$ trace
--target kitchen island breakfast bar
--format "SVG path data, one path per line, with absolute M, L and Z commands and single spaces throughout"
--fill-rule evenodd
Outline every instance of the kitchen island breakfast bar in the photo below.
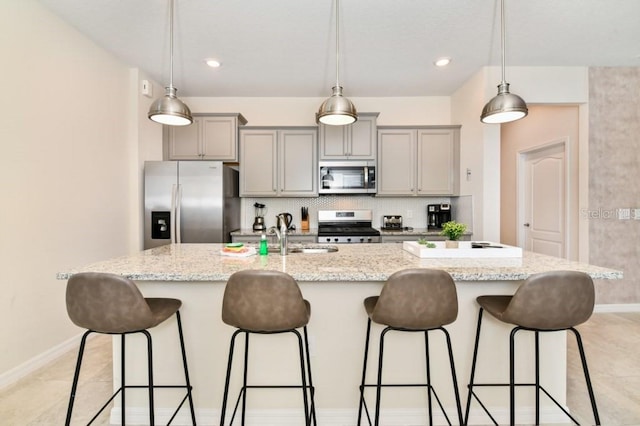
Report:
M 478 309 L 475 297 L 487 294 L 513 294 L 524 279 L 535 273 L 557 270 L 573 270 L 585 272 L 595 279 L 620 279 L 622 272 L 528 252 L 520 258 L 423 259 L 404 251 L 399 244 L 345 244 L 333 253 L 293 253 L 283 257 L 275 252 L 265 256 L 229 257 L 221 255 L 222 244 L 184 244 L 163 246 L 129 256 L 96 263 L 58 274 L 58 279 L 65 280 L 75 273 L 86 271 L 114 273 L 135 280 L 145 297 L 173 297 L 183 300 L 181 311 L 198 424 L 218 425 L 230 339 L 234 329 L 221 321 L 221 309 L 225 283 L 232 273 L 246 269 L 285 271 L 298 281 L 303 295 L 311 303 L 311 317 L 308 327 L 317 416 L 319 425 L 352 425 L 356 424 L 367 318 L 363 306 L 365 297 L 379 294 L 386 279 L 394 272 L 409 268 L 437 268 L 449 272 L 456 283 L 459 305 L 458 319 L 447 328 L 451 335 L 463 409 L 466 401 Z M 249 381 L 255 384 L 300 383 L 296 343 L 291 334 L 253 337 L 249 366 Z M 390 333 L 385 351 L 384 381 L 401 383 L 425 381 L 424 340 L 420 333 Z M 300 390 L 255 389 L 248 392 L 247 423 L 255 425 L 303 424 Z M 485 315 L 476 382 L 508 382 L 509 336 L 510 327 Z M 383 390 L 381 425 L 427 425 L 426 390 L 413 388 L 388 388 Z M 541 335 L 541 383 L 564 405 L 566 391 L 566 334 L 559 332 Z M 174 322 L 168 321 L 151 330 L 154 341 L 155 383 L 181 383 L 183 379 Z M 440 333 L 434 333 L 431 344 L 432 382 L 447 411 L 455 419 L 454 400 L 444 340 Z M 146 383 L 146 356 L 144 338 L 129 337 L 127 366 L 129 382 Z M 531 381 L 533 376 L 533 337 L 523 333 L 518 338 L 516 379 Z M 485 388 L 480 390 L 483 401 L 501 424 L 508 423 L 508 388 Z M 128 391 L 127 417 L 134 424 L 147 422 L 146 392 Z M 156 395 L 156 419 L 164 423 L 181 396 L 170 390 L 157 390 Z M 519 423 L 532 423 L 534 395 L 526 390 L 517 390 L 517 419 Z M 568 421 L 563 414 L 543 397 L 541 409 L 543 423 Z M 490 424 L 489 420 L 474 403 L 468 424 Z M 367 383 L 375 383 L 377 349 L 370 352 Z M 241 361 L 235 361 L 231 395 L 240 388 Z M 119 339 L 114 339 L 114 383 L 119 375 Z M 372 388 L 366 394 L 369 408 L 374 406 L 375 392 Z M 446 424 L 443 416 L 434 408 L 434 423 Z M 118 401 L 111 414 L 114 421 L 119 418 Z M 371 348 L 377 348 L 377 333 L 372 333 Z M 187 409 L 179 420 L 189 425 Z M 239 339 L 237 351 L 244 346 Z

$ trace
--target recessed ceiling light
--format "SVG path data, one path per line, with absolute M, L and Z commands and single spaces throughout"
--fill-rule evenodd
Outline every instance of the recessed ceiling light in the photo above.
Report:
M 208 66 L 213 68 L 217 68 L 221 66 L 222 65 L 221 62 L 215 59 L 206 59 L 205 61 Z
M 438 59 L 434 62 L 434 64 L 435 66 L 442 67 L 449 65 L 451 61 L 451 58 L 447 57 L 443 57 Z

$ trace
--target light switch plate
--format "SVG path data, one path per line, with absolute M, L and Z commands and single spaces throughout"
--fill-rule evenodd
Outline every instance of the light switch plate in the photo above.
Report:
M 153 87 L 151 83 L 147 80 L 142 80 L 141 85 L 141 93 L 144 95 L 148 97 L 152 97 L 153 95 Z

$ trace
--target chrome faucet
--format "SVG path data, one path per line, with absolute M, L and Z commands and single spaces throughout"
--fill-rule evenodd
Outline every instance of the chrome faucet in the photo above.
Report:
M 288 254 L 288 227 L 285 215 L 281 214 L 276 216 L 279 220 L 280 226 L 279 230 L 277 227 L 270 227 L 268 232 L 274 231 L 278 239 L 280 249 L 280 253 L 283 257 Z
M 269 228 L 269 234 L 275 233 L 278 238 L 278 243 L 280 247 L 280 256 L 286 256 L 289 252 L 288 242 L 287 235 L 289 227 L 287 225 L 284 215 L 280 214 L 275 217 L 279 219 L 280 229 L 274 226 Z

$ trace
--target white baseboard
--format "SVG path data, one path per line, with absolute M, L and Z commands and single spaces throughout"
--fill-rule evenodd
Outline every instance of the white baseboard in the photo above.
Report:
M 264 410 L 247 410 L 246 422 L 247 426 L 284 426 L 304 424 L 302 409 L 266 409 Z M 409 426 L 424 425 L 429 423 L 425 409 L 388 409 L 381 411 L 380 423 L 386 426 Z M 329 426 L 355 426 L 357 419 L 357 409 L 319 409 L 316 414 L 318 424 Z M 570 419 L 556 407 L 546 408 L 542 407 L 540 415 L 542 423 L 547 424 L 553 423 L 557 424 L 570 423 Z M 140 407 L 132 407 L 126 409 L 127 415 L 126 420 L 127 424 L 136 425 L 145 425 L 149 423 L 148 409 Z M 199 425 L 219 425 L 220 413 L 218 409 L 196 410 L 196 420 Z M 534 407 L 526 407 L 517 410 L 516 417 L 517 422 L 521 424 L 533 424 L 535 420 Z M 468 425 L 484 425 L 491 424 L 489 417 L 480 409 L 471 409 Z M 509 409 L 490 409 L 491 413 L 499 424 L 509 424 Z M 166 424 L 172 414 L 171 409 L 156 409 L 155 421 L 159 424 Z M 178 425 L 192 425 L 190 416 L 187 409 L 183 409 L 171 424 Z M 434 407 L 433 420 L 434 425 L 448 425 L 446 418 Z M 120 424 L 120 407 L 112 408 L 110 422 L 113 426 Z M 454 409 L 448 409 L 448 414 L 453 424 L 458 423 Z M 369 424 L 364 417 L 362 424 Z
M 34 357 L 12 369 L 5 372 L 0 375 L 0 389 L 2 389 L 13 384 L 19 380 L 41 368 L 46 366 L 71 350 L 78 347 L 82 336 L 82 333 L 61 343 Z
M 597 304 L 594 308 L 594 312 L 599 313 L 634 312 L 640 312 L 640 304 Z

